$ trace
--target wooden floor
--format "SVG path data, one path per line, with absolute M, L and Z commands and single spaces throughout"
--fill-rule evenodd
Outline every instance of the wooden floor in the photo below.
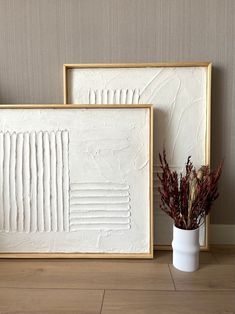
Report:
M 200 314 L 235 313 L 235 252 L 202 252 L 200 259 L 200 269 L 194 273 L 185 273 L 175 270 L 171 263 L 172 259 L 171 252 L 157 252 L 155 260 L 8 260 L 0 260 L 0 313 L 53 313 L 58 314 L 63 313 L 67 314 L 74 313 L 130 314 L 155 313 L 195 313 Z

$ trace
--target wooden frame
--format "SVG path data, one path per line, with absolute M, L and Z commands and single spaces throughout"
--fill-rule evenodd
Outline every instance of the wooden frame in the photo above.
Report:
M 64 86 L 63 85 L 64 91 L 64 104 L 68 103 L 68 93 L 67 74 L 68 70 L 73 69 L 83 69 L 114 68 L 141 68 L 164 67 L 171 67 L 175 68 L 182 67 L 203 67 L 207 68 L 207 73 L 206 92 L 207 96 L 206 103 L 206 122 L 205 155 L 205 163 L 210 165 L 211 137 L 211 81 L 212 63 L 208 62 L 167 62 L 165 63 L 130 63 L 108 64 L 64 64 L 63 70 Z M 201 250 L 209 250 L 209 238 L 208 240 L 209 232 L 208 230 L 209 226 L 209 215 L 206 220 L 205 241 L 205 245 L 201 245 Z M 154 248 L 156 249 L 167 250 L 171 249 L 171 245 L 156 245 L 155 243 Z
M 14 110 L 21 109 L 72 109 L 98 109 L 96 108 L 105 109 L 148 109 L 149 111 L 149 174 L 149 202 L 150 206 L 149 211 L 149 215 L 150 219 L 149 224 L 149 228 L 150 232 L 149 237 L 149 243 L 150 251 L 147 253 L 27 253 L 3 253 L 5 252 L 0 253 L 0 258 L 120 258 L 118 259 L 127 258 L 131 258 L 146 259 L 153 258 L 153 185 L 152 181 L 153 179 L 152 175 L 153 161 L 152 162 L 153 154 L 153 109 L 151 105 L 120 105 L 116 106 L 112 105 L 102 105 L 98 106 L 84 105 L 75 105 L 53 104 L 22 104 L 18 105 L 14 104 L 4 104 L 0 106 L 0 110 L 3 109 L 10 109 Z

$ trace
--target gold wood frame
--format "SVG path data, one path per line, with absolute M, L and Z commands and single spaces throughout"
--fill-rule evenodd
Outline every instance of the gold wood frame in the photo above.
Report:
M 206 103 L 206 128 L 205 151 L 205 163 L 210 165 L 211 161 L 211 108 L 211 85 L 212 63 L 210 62 L 167 62 L 163 63 L 128 63 L 106 64 L 64 64 L 63 69 L 63 80 L 64 100 L 64 104 L 67 104 L 68 100 L 68 95 L 67 72 L 70 69 L 74 69 L 97 68 L 134 68 L 157 67 L 203 67 L 207 68 L 207 73 L 206 92 L 207 96 Z M 200 246 L 202 251 L 209 251 L 209 225 L 210 219 L 208 215 L 206 219 L 205 241 L 205 245 Z M 171 245 L 158 245 L 154 244 L 154 249 L 167 250 L 171 250 Z
M 110 258 L 116 258 L 121 259 L 125 258 L 132 259 L 152 259 L 154 254 L 153 243 L 153 175 L 152 177 L 153 170 L 153 109 L 152 105 L 145 104 L 141 105 L 79 105 L 51 104 L 12 104 L 4 104 L 0 105 L 0 109 L 55 109 L 99 109 L 97 108 L 104 109 L 148 109 L 149 111 L 149 166 L 149 200 L 150 208 L 149 206 L 150 219 L 149 224 L 150 228 L 149 241 L 150 249 L 148 253 L 81 253 L 27 253 L 13 253 L 0 253 L 0 258 L 101 258 L 105 259 Z

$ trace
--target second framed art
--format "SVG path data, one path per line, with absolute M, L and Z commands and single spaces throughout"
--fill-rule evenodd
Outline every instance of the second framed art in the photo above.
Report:
M 152 193 L 152 134 L 153 122 L 152 107 L 148 105 L 116 105 L 0 105 L 0 257 L 43 257 L 148 258 L 153 258 L 153 216 Z
M 172 239 L 172 222 L 159 208 L 159 198 L 157 173 L 161 171 L 159 164 L 158 154 L 165 147 L 170 167 L 180 173 L 183 169 L 186 161 L 190 155 L 196 167 L 206 164 L 210 164 L 210 104 L 211 82 L 211 64 L 206 62 L 198 62 L 196 63 L 167 63 L 145 64 L 70 64 L 64 65 L 64 103 L 75 103 L 80 104 L 87 103 L 91 105 L 100 104 L 140 104 L 149 103 L 154 105 L 154 163 L 153 167 L 154 191 L 155 233 L 154 242 L 156 247 L 164 249 L 170 247 Z M 208 220 L 200 229 L 200 244 L 202 249 L 208 249 Z

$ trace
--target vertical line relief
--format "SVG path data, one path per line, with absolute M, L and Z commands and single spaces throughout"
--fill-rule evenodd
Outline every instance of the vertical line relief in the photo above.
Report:
M 138 104 L 140 99 L 140 90 L 138 89 L 112 89 L 114 90 L 108 89 L 101 89 L 99 90 L 90 90 L 89 93 L 89 104 Z
M 5 232 L 46 232 L 69 231 L 69 136 L 69 132 L 66 130 L 59 131 L 22 132 L 18 133 L 0 132 L 0 231 Z

